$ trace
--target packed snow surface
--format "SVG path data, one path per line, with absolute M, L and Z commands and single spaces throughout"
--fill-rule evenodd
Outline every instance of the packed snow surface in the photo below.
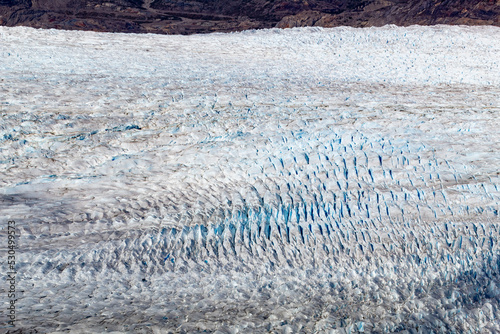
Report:
M 363 29 L 343 28 L 248 31 L 244 33 L 176 36 L 110 34 L 0 27 L 0 163 L 2 258 L 6 258 L 7 220 L 16 220 L 19 236 L 17 255 L 17 329 L 62 332 L 218 333 L 487 333 L 500 332 L 500 218 L 500 28 L 488 27 L 414 26 L 406 28 L 388 27 Z M 2 286 L 2 322 L 6 319 L 6 289 Z M 2 261 L 2 276 L 8 270 Z

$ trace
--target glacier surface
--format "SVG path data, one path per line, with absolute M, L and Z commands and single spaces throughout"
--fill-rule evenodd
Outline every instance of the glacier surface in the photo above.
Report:
M 404 28 L 389 26 L 378 28 L 310 28 L 183 36 L 131 35 L 0 27 L 0 204 L 2 240 L 6 240 L 7 219 L 16 221 L 20 237 L 17 253 L 17 330 L 42 332 L 233 333 L 495 333 L 500 331 L 500 259 L 499 255 L 500 165 L 500 29 L 495 27 L 415 26 Z M 8 302 L 3 285 L 1 317 L 5 319 Z

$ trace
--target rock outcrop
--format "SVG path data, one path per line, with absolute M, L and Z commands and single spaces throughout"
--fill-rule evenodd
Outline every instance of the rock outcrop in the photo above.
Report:
M 288 0 L 283 1 L 257 0 L 110 0 L 106 2 L 94 0 L 0 0 L 0 25 L 11 26 L 28 26 L 40 28 L 49 28 L 123 32 L 181 34 L 236 31 L 277 27 L 282 28 L 308 26 L 334 27 L 342 25 L 360 27 L 394 24 L 403 26 L 415 24 L 425 25 L 442 24 L 486 25 L 500 25 L 500 0 L 351 0 Z

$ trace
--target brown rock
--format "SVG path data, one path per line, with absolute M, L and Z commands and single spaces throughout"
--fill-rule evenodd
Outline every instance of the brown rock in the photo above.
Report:
M 500 0 L 301 0 L 221 0 L 217 1 L 201 0 L 111 0 L 104 2 L 93 0 L 0 0 L 0 25 L 13 26 L 19 25 L 44 28 L 53 28 L 123 32 L 178 34 L 204 33 L 216 31 L 226 32 L 277 27 L 284 28 L 308 26 L 330 27 L 343 25 L 359 27 L 392 24 L 404 26 L 415 24 L 428 25 L 439 24 L 500 25 Z

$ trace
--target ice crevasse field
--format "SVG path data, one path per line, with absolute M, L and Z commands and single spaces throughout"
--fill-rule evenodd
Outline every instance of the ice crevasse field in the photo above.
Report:
M 22 332 L 121 333 L 496 333 L 500 332 L 500 29 L 492 27 L 438 26 L 385 27 L 377 28 L 311 28 L 184 36 L 113 34 L 0 27 L 0 211 L 2 235 L 6 235 L 7 220 L 15 220 L 18 233 L 17 266 L 17 329 Z M 2 322 L 8 305 L 5 285 L 2 290 Z M 2 274 L 8 270 L 2 261 Z

